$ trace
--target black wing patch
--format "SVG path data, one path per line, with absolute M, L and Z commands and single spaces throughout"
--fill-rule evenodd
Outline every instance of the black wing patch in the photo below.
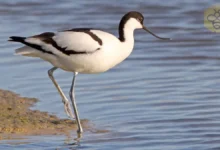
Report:
M 92 39 L 98 42 L 100 46 L 103 44 L 102 40 L 96 35 L 90 31 L 93 29 L 89 28 L 73 28 L 75 29 L 66 30 L 63 32 L 67 31 L 78 32 L 82 32 L 88 34 L 90 36 L 91 36 Z

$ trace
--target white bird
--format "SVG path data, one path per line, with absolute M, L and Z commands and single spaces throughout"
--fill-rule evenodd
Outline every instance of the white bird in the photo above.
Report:
M 167 38 L 161 38 L 154 34 L 146 28 L 143 24 L 144 18 L 142 14 L 138 12 L 132 11 L 124 15 L 121 20 L 119 26 L 119 38 L 109 33 L 99 30 L 92 29 L 86 28 L 77 28 L 69 30 L 62 31 L 56 33 L 48 32 L 33 36 L 29 37 L 22 37 L 14 36 L 10 37 L 9 41 L 18 42 L 27 45 L 16 50 L 16 54 L 32 57 L 38 57 L 42 59 L 51 63 L 54 67 L 47 71 L 50 78 L 54 84 L 62 98 L 67 115 L 77 121 L 78 128 L 77 132 L 82 134 L 83 130 L 80 121 L 76 105 L 74 93 L 74 88 L 76 76 L 79 73 L 84 73 L 89 74 L 105 72 L 118 64 L 128 57 L 132 51 L 134 46 L 134 38 L 133 34 L 135 29 L 143 29 L 147 31 L 154 36 L 160 39 L 170 40 Z M 66 71 L 73 72 L 74 74 L 69 94 L 71 100 L 73 105 L 74 115 L 73 114 L 68 100 L 55 80 L 53 76 L 53 72 L 58 68 L 60 68 Z

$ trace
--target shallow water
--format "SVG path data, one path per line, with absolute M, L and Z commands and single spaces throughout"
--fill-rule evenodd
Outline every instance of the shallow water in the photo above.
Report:
M 218 2 L 217 0 L 201 1 L 195 1 L 187 0 L 183 2 L 172 0 L 165 2 L 161 0 L 144 2 L 140 0 L 134 1 L 130 0 L 124 1 L 75 1 L 66 0 L 61 2 L 53 0 L 44 1 L 32 0 L 12 0 L 0 2 L 0 18 L 1 22 L 0 35 L 0 70 L 1 74 L 0 83 L 0 88 L 14 91 L 24 96 L 35 97 L 41 100 L 33 109 L 50 112 L 64 118 L 66 117 L 60 97 L 47 75 L 47 70 L 51 68 L 51 65 L 39 59 L 13 56 L 14 49 L 22 45 L 7 42 L 8 37 L 12 35 L 27 36 L 47 31 L 54 31 L 79 27 L 85 27 L 100 28 L 116 35 L 118 23 L 123 14 L 131 10 L 137 10 L 143 13 L 146 18 L 144 24 L 155 33 L 163 37 L 171 37 L 174 41 L 161 41 L 142 31 L 136 31 L 135 36 L 136 41 L 133 53 L 123 63 L 107 72 L 99 75 L 78 75 L 77 80 L 76 96 L 81 118 L 89 120 L 94 127 L 94 132 L 86 131 L 78 145 L 71 144 L 74 140 L 65 136 L 31 136 L 10 140 L 0 140 L 0 149 L 76 149 L 103 150 L 122 149 L 131 150 L 135 149 L 166 150 L 220 150 L 220 144 L 220 75 L 219 34 L 210 32 L 204 27 L 203 20 L 204 10 Z M 67 95 L 71 84 L 72 74 L 59 70 L 54 75 Z M 103 130 L 108 132 L 98 132 Z

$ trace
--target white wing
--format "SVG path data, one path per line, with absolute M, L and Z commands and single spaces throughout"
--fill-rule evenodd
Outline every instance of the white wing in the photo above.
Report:
M 66 50 L 64 51 L 72 51 L 76 53 L 91 53 L 97 50 L 101 47 L 102 43 L 102 40 L 95 34 L 95 30 L 87 30 L 85 31 L 70 31 L 58 32 L 52 39 L 56 42 L 57 46 L 61 47 L 62 48 Z

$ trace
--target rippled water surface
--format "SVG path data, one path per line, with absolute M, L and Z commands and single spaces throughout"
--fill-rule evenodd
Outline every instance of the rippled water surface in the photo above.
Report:
M 203 17 L 204 10 L 218 2 L 217 0 L 201 1 L 179 1 L 171 0 L 166 2 L 162 0 L 152 1 L 133 0 L 119 1 L 114 0 L 108 1 L 99 0 L 95 1 L 75 1 L 67 0 L 63 1 L 51 0 L 44 1 L 34 0 L 9 0 L 0 2 L 0 71 L 1 75 L 0 82 L 0 88 L 14 91 L 24 96 L 35 97 L 40 100 L 33 109 L 50 112 L 64 118 L 66 117 L 60 97 L 47 75 L 47 70 L 51 68 L 50 64 L 39 59 L 15 56 L 13 54 L 14 50 L 22 45 L 7 42 L 8 37 L 12 35 L 27 36 L 47 31 L 54 31 L 79 27 L 85 27 L 100 28 L 117 35 L 117 29 L 120 18 L 125 13 L 132 10 L 137 10 L 143 13 L 145 17 L 145 25 L 155 33 L 164 37 L 171 37 L 174 41 L 161 41 L 142 31 L 135 31 L 135 45 L 133 53 L 121 64 L 105 73 L 94 75 L 81 74 L 77 78 L 76 92 L 78 108 L 82 119 L 88 119 L 95 131 L 86 131 L 78 145 L 68 145 L 74 140 L 64 136 L 33 136 L 20 139 L 0 141 L 0 149 L 74 149 L 103 150 L 122 149 L 131 150 L 136 149 L 163 150 L 220 150 L 220 67 L 219 38 L 220 34 L 213 33 L 204 28 Z M 67 95 L 71 82 L 72 74 L 59 70 L 54 74 Z M 107 131 L 99 133 L 99 130 Z

